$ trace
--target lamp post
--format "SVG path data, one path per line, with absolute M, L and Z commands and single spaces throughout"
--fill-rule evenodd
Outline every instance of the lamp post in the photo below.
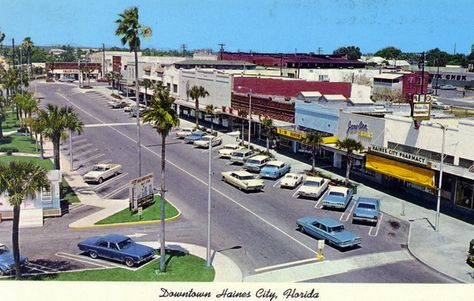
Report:
M 208 166 L 209 170 L 208 179 L 208 214 L 207 233 L 208 235 L 207 240 L 206 265 L 207 267 L 211 267 L 211 187 L 212 165 L 212 154 L 211 156 L 212 150 L 212 137 L 209 141 L 208 156 Z M 212 135 L 212 130 L 211 133 Z
M 448 125 L 443 125 L 439 123 L 435 123 L 440 126 L 443 132 L 442 135 L 442 147 L 441 152 L 440 169 L 438 185 L 437 192 L 437 209 L 436 214 L 435 231 L 439 233 L 440 206 L 441 198 L 442 181 L 443 173 L 444 156 L 445 148 L 445 136 Z

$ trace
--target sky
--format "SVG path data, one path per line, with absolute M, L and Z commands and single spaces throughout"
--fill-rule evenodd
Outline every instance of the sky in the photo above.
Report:
M 189 50 L 202 49 L 218 50 L 218 43 L 224 43 L 227 51 L 292 52 L 313 52 L 330 53 L 338 47 L 353 45 L 360 47 L 362 53 L 372 53 L 387 46 L 394 46 L 405 52 L 419 52 L 437 47 L 450 53 L 470 53 L 474 38 L 474 19 L 472 15 L 474 0 L 290 0 L 80 0 L 0 0 L 0 30 L 6 34 L 4 44 L 11 43 L 11 37 L 18 42 L 29 35 L 37 46 L 68 44 L 75 46 L 100 47 L 104 42 L 106 47 L 121 46 L 119 38 L 114 34 L 116 26 L 115 21 L 124 9 L 134 6 L 139 8 L 140 23 L 152 27 L 153 37 L 142 41 L 142 48 L 177 49 L 184 43 Z

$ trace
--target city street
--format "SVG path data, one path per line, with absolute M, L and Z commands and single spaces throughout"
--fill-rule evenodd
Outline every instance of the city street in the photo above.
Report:
M 406 244 L 409 233 L 409 224 L 384 213 L 377 227 L 360 224 L 352 224 L 349 212 L 353 210 L 354 200 L 350 203 L 345 212 L 321 209 L 319 202 L 294 197 L 295 190 L 278 189 L 276 181 L 265 180 L 265 192 L 245 193 L 221 181 L 221 172 L 240 169 L 224 159 L 218 159 L 215 149 L 213 153 L 212 202 L 212 248 L 227 255 L 237 263 L 246 277 L 262 274 L 262 279 L 272 281 L 264 275 L 265 271 L 292 268 L 315 268 L 312 263 L 297 262 L 315 258 L 316 240 L 296 230 L 296 219 L 308 215 L 328 216 L 343 222 L 346 228 L 362 237 L 361 247 L 344 251 L 327 246 L 324 251 L 327 264 L 337 265 L 347 259 L 361 262 L 356 269 L 335 269 L 334 274 L 324 275 L 298 280 L 317 282 L 398 282 L 441 283 L 453 281 L 428 268 L 409 255 Z M 96 163 L 118 163 L 123 165 L 123 173 L 98 185 L 91 184 L 90 188 L 104 198 L 124 199 L 128 197 L 128 182 L 138 176 L 135 118 L 131 118 L 121 109 L 110 109 L 106 103 L 111 99 L 93 90 L 80 91 L 74 85 L 33 83 L 38 95 L 44 98 L 42 104 L 72 105 L 86 126 L 82 135 L 73 137 L 73 150 L 74 166 L 80 174 L 84 174 Z M 175 138 L 174 130 L 168 138 L 166 151 L 168 163 L 166 173 L 167 198 L 181 210 L 182 215 L 178 220 L 167 223 L 167 240 L 198 244 L 205 247 L 207 236 L 207 181 L 208 173 L 207 150 L 196 149 Z M 125 227 L 72 230 L 68 229 L 68 224 L 97 210 L 95 207 L 75 205 L 69 214 L 59 218 L 47 219 L 43 228 L 21 230 L 21 243 L 22 253 L 30 257 L 31 261 L 51 269 L 65 270 L 95 267 L 86 261 L 79 261 L 70 256 L 57 256 L 63 254 L 79 254 L 76 244 L 86 237 L 108 233 L 118 233 L 134 236 L 137 241 L 158 240 L 159 225 L 145 225 Z M 159 178 L 161 146 L 159 136 L 151 126 L 143 125 L 141 130 L 142 148 L 142 174 L 155 173 L 155 187 L 159 187 Z M 0 223 L 0 242 L 10 242 L 11 222 Z M 61 146 L 62 156 L 69 153 L 68 144 L 66 140 Z M 401 256 L 386 259 L 383 252 L 395 252 Z M 362 259 L 373 255 L 370 262 Z M 383 279 L 376 275 L 384 275 Z

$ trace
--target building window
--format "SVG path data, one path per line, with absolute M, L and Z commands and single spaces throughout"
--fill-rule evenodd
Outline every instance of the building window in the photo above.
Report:
M 177 84 L 173 84 L 173 93 L 177 93 L 178 92 L 178 88 Z
M 455 203 L 457 205 L 472 210 L 474 207 L 474 184 L 465 182 L 458 178 Z
M 474 161 L 472 160 L 467 159 L 463 158 L 459 158 L 459 166 L 467 168 L 472 167 L 470 166 L 474 165 Z

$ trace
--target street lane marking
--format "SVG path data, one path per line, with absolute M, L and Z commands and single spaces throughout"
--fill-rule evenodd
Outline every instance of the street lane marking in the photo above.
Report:
M 277 181 L 273 184 L 273 186 L 274 188 L 279 187 L 280 187 L 280 183 L 281 179 Z
M 75 163 L 83 164 L 92 160 L 94 160 L 101 157 L 105 155 L 106 154 L 100 153 L 102 154 L 98 154 L 94 156 L 87 158 L 83 160 L 78 161 Z
M 236 201 L 219 190 L 215 188 L 212 188 L 213 190 L 232 202 L 243 209 L 256 217 L 285 236 L 307 249 L 314 254 L 315 252 L 314 248 L 312 248 L 303 243 L 271 223 L 262 217 L 245 206 Z M 172 162 L 166 160 L 169 164 L 180 170 L 204 185 L 207 186 L 208 183 L 194 175 Z M 106 123 L 94 116 L 77 105 L 72 102 L 70 103 L 86 114 L 100 122 Z M 113 130 L 135 143 L 136 141 L 124 133 L 112 127 L 109 127 Z M 146 146 L 141 147 L 160 158 L 161 158 L 161 155 L 155 152 Z M 66 97 L 59 93 L 57 93 L 65 99 L 68 100 Z M 122 188 L 122 190 L 128 186 L 128 184 Z M 110 197 L 110 194 L 106 196 Z
M 313 262 L 317 260 L 316 258 L 307 258 L 309 259 L 305 259 L 297 261 L 288 262 L 286 263 L 269 266 L 264 267 L 255 269 L 253 270 L 257 273 L 267 271 L 269 270 L 281 268 L 304 263 Z
M 383 214 L 381 211 L 380 218 L 381 219 L 379 219 L 375 228 L 372 226 L 369 230 L 369 236 L 371 236 L 376 237 L 378 234 L 382 220 L 383 216 Z M 377 229 L 376 230 L 374 234 L 371 233 L 373 229 Z
M 299 192 L 297 189 L 292 195 L 293 198 L 298 198 L 299 196 Z
M 115 190 L 104 196 L 105 199 L 108 199 L 126 189 L 129 187 L 129 183 L 126 184 L 120 187 Z
M 113 177 L 106 180 L 101 184 L 95 186 L 91 189 L 94 191 L 100 190 L 102 188 L 109 185 L 122 178 L 128 175 L 128 173 L 123 173 Z
M 346 211 L 342 213 L 339 220 L 345 222 L 347 222 L 349 218 L 350 217 L 352 212 L 355 207 L 356 203 L 353 199 L 352 202 L 353 203 L 348 212 Z
M 86 205 L 80 204 L 71 204 L 70 206 L 69 204 L 69 208 L 68 211 L 71 212 L 75 211 L 76 210 L 80 209 Z
M 97 148 L 93 148 L 95 149 L 91 149 L 84 152 L 81 152 L 77 153 L 73 148 L 73 155 L 75 158 L 76 159 L 83 156 L 98 152 L 100 150 Z
M 114 267 L 102 264 L 101 264 L 99 260 L 95 261 L 89 260 L 85 260 L 88 259 L 88 258 L 84 256 L 79 256 L 71 254 L 59 252 L 55 254 L 56 256 L 72 260 L 78 261 L 80 262 L 89 264 L 99 266 L 103 268 L 112 268 Z

